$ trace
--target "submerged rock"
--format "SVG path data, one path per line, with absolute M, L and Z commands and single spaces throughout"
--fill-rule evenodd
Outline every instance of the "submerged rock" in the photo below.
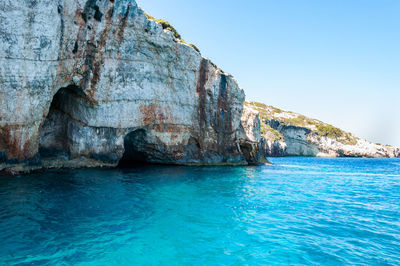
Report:
M 17 0 L 0 2 L 0 169 L 15 169 L 24 171 L 39 168 L 116 166 L 120 160 L 127 161 L 136 160 L 153 163 L 200 165 L 209 164 L 242 165 L 263 163 L 265 159 L 257 137 L 251 137 L 255 129 L 242 120 L 242 114 L 257 120 L 257 113 L 246 114 L 243 110 L 245 95 L 231 76 L 219 70 L 192 47 L 175 38 L 174 34 L 146 16 L 133 0 L 107 1 L 86 0 L 68 1 L 32 1 Z
M 262 134 L 266 141 L 264 146 L 267 156 L 279 157 L 282 156 L 307 156 L 330 157 L 357 157 L 380 158 L 389 158 L 400 157 L 400 149 L 394 147 L 375 144 L 355 136 L 338 128 L 332 126 L 315 119 L 309 118 L 299 114 L 283 110 L 257 102 L 246 102 L 247 106 L 259 112 L 262 122 L 261 126 Z

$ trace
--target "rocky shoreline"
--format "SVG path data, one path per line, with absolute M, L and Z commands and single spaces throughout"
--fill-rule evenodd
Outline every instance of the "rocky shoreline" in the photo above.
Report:
M 262 135 L 265 140 L 265 147 L 266 155 L 270 157 L 299 156 L 324 157 L 351 157 L 374 158 L 393 158 L 400 157 L 400 149 L 392 146 L 386 145 L 375 144 L 363 139 L 359 138 L 348 132 L 322 122 L 318 120 L 306 117 L 300 114 L 282 110 L 275 107 L 256 102 L 246 102 L 247 106 L 256 110 L 260 113 L 261 121 Z

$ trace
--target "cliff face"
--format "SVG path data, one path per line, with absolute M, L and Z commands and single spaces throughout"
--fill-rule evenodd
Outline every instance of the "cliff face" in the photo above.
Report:
M 134 0 L 105 1 L 97 0 L 52 0 L 34 1 L 17 0 L 0 2 L 0 169 L 26 170 L 44 167 L 78 167 L 115 166 L 120 161 L 136 160 L 154 163 L 189 164 L 249 164 L 262 162 L 263 154 L 255 142 L 251 128 L 244 127 L 241 120 L 245 95 L 231 76 L 223 73 L 191 47 L 174 38 L 173 34 L 152 20 L 148 20 Z M 248 114 L 257 121 L 257 113 Z
M 317 120 L 306 117 L 302 115 L 280 109 L 260 103 L 254 102 L 248 102 L 247 106 L 259 111 L 261 118 L 261 128 L 262 134 L 266 141 L 264 146 L 267 156 L 307 156 L 330 157 L 357 157 L 380 158 L 387 158 L 400 157 L 400 149 L 394 147 L 375 144 L 359 138 L 349 133 Z

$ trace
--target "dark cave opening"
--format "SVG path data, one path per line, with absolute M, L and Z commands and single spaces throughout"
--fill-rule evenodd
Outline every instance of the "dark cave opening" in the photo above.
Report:
M 55 94 L 51 103 L 48 114 L 42 125 L 40 132 L 39 153 L 42 158 L 62 157 L 66 159 L 70 159 L 69 144 L 68 129 L 70 125 L 71 115 L 76 109 L 77 99 L 84 97 L 82 90 L 78 87 L 74 85 L 70 85 L 70 86 L 62 88 Z
M 145 151 L 148 144 L 146 140 L 147 134 L 144 129 L 137 129 L 127 134 L 124 139 L 124 152 L 123 156 L 119 162 L 118 167 L 123 168 L 129 168 L 137 166 L 152 164 L 149 161 L 148 155 Z

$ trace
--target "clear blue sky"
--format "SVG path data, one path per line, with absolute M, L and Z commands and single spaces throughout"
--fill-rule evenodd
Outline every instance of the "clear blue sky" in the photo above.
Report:
M 202 52 L 203 56 L 208 57 L 225 71 L 233 74 L 241 87 L 245 90 L 248 100 L 255 100 L 284 109 L 298 112 L 334 125 L 374 142 L 400 146 L 400 0 L 264 0 L 250 1 L 228 0 L 203 0 L 199 1 L 177 0 L 137 0 L 138 4 L 147 12 L 155 17 L 168 20 L 178 31 L 186 41 L 196 44 Z

